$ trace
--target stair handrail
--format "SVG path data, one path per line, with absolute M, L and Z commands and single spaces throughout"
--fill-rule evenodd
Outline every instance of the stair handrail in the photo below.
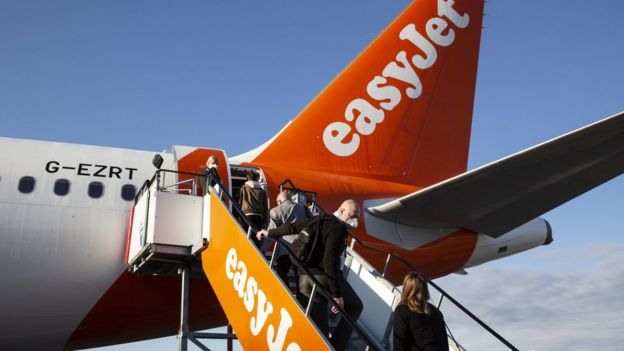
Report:
M 280 191 L 284 190 L 284 189 L 288 190 L 292 190 L 302 192 L 307 194 L 311 194 L 314 197 L 319 194 L 313 191 L 309 191 L 296 187 L 294 183 L 293 183 L 291 179 L 287 178 L 278 185 Z M 289 183 L 290 187 L 290 188 L 285 186 Z
M 189 172 L 172 170 L 168 169 L 158 169 L 150 179 L 145 180 L 137 192 L 134 199 L 134 205 L 136 205 L 138 201 L 145 191 L 156 181 L 159 189 L 160 189 L 160 185 L 161 173 L 171 173 L 187 175 L 193 176 L 193 181 L 197 177 L 198 179 L 205 176 L 205 174 Z M 178 185 L 183 182 L 172 184 L 174 185 Z
M 506 346 L 511 350 L 518 351 L 516 347 L 495 331 L 479 318 L 471 312 L 423 273 L 410 262 L 398 254 L 392 251 L 379 248 L 365 243 L 355 235 L 351 233 L 352 241 L 351 246 L 353 250 L 356 243 L 369 250 L 378 252 L 387 255 L 386 261 L 382 275 L 384 278 L 392 259 L 390 258 L 394 258 L 412 270 L 423 276 L 431 286 L 463 312 L 476 322 L 484 329 Z M 290 243 L 279 237 L 270 239 L 277 241 L 288 253 L 295 261 L 296 265 L 306 273 L 317 287 L 317 291 L 327 299 L 331 304 L 337 308 L 342 316 L 355 331 L 362 336 L 369 345 L 376 349 L 381 349 L 374 340 L 372 340 L 346 312 L 343 308 L 334 301 L 331 295 L 320 283 L 309 270 L 297 257 L 290 247 Z M 212 168 L 203 174 L 165 169 L 158 169 L 150 180 L 146 180 L 142 185 L 135 197 L 135 206 L 141 195 L 155 182 L 160 183 L 160 173 L 172 173 L 188 175 L 195 177 L 205 177 L 208 188 L 213 180 L 223 188 L 222 184 L 219 177 L 214 175 L 217 172 Z M 257 233 L 258 229 L 251 223 L 229 192 L 223 191 L 232 205 L 232 210 L 247 224 L 253 234 Z M 288 183 L 295 189 L 302 191 L 306 190 L 297 188 L 291 180 L 287 178 L 281 185 Z M 314 200 L 311 201 L 324 213 L 328 213 Z
M 450 301 L 463 312 L 476 322 L 493 336 L 512 350 L 517 351 L 518 349 L 512 344 L 495 331 L 484 322 L 471 312 L 435 283 L 428 276 L 423 273 L 410 262 L 406 259 L 392 251 L 383 249 L 366 244 L 355 235 L 350 232 L 352 239 L 351 247 L 355 252 L 354 245 L 355 242 L 367 249 L 385 254 L 387 257 L 382 274 L 382 278 L 384 278 L 390 264 L 390 258 L 393 257 L 398 260 L 412 270 L 418 273 L 425 278 L 429 285 L 430 285 L 439 292 L 442 296 Z M 287 179 L 280 184 L 281 185 L 288 183 L 295 189 L 306 192 L 305 190 L 297 188 L 291 179 Z M 312 201 L 316 207 L 320 209 L 324 213 L 328 213 L 314 199 Z
M 470 311 L 434 282 L 433 280 L 423 273 L 410 262 L 406 259 L 392 251 L 379 248 L 369 245 L 365 243 L 355 235 L 351 234 L 353 240 L 351 246 L 355 252 L 354 245 L 355 242 L 367 249 L 386 254 L 388 258 L 387 257 L 382 276 L 384 278 L 388 268 L 392 257 L 407 266 L 408 268 L 424 277 L 430 286 L 437 290 L 442 296 L 450 301 L 463 312 L 476 322 L 493 336 L 512 350 L 517 351 L 516 347 L 495 331 Z
M 314 276 L 314 275 L 296 255 L 290 246 L 290 244 L 280 237 L 275 238 L 271 238 L 282 245 L 288 252 L 291 257 L 295 259 L 295 263 L 300 269 L 306 273 L 316 286 L 316 291 L 325 297 L 332 305 L 332 306 L 337 308 L 338 312 L 357 333 L 364 339 L 368 346 L 380 351 L 384 349 L 379 346 L 377 342 L 370 338 L 370 337 L 346 312 L 343 307 L 336 303 L 331 294 L 321 284 Z M 258 230 L 248 219 L 238 204 L 228 192 L 224 191 L 225 196 L 228 198 L 232 206 L 232 211 L 236 211 L 236 213 L 248 226 L 253 234 L 257 234 Z M 215 177 L 214 173 L 217 172 L 213 169 L 209 169 L 206 173 L 206 184 L 209 185 L 213 180 L 217 184 L 222 185 L 219 177 Z M 313 302 L 312 295 L 308 303 L 310 304 Z

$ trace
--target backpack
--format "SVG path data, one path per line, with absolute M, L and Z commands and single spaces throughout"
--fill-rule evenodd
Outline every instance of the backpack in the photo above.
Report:
M 322 238 L 322 234 L 320 230 L 322 220 L 324 220 L 325 215 L 321 215 L 314 218 L 297 236 L 291 246 L 296 257 L 306 266 L 314 266 L 320 263 L 320 257 L 321 259 L 320 251 Z

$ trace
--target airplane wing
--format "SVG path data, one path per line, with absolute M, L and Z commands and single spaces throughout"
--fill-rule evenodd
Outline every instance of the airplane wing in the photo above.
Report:
M 498 237 L 532 219 L 617 176 L 624 172 L 624 112 L 615 115 L 567 134 L 468 172 L 395 200 L 365 209 L 371 215 L 406 225 L 423 228 L 457 227 L 468 229 L 494 237 Z

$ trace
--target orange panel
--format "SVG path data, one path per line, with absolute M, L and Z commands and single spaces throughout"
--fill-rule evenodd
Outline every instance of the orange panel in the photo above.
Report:
M 210 241 L 208 247 L 202 254 L 202 263 L 204 271 L 234 329 L 241 344 L 245 349 L 262 350 L 330 350 L 331 348 L 309 320 L 305 316 L 299 306 L 292 297 L 290 292 L 268 266 L 264 258 L 251 242 L 247 239 L 244 232 L 219 200 L 211 192 L 210 199 Z

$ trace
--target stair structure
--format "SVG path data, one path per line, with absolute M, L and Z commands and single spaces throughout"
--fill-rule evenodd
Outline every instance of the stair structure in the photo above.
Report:
M 239 221 L 247 221 L 228 191 L 218 192 L 210 185 L 206 191 L 198 190 L 198 184 L 215 184 L 210 172 L 204 175 L 165 170 L 159 170 L 151 180 L 146 182 L 138 193 L 131 214 L 126 257 L 129 271 L 139 274 L 166 275 L 180 274 L 182 279 L 181 309 L 179 335 L 179 349 L 185 351 L 189 340 L 202 350 L 210 350 L 197 339 L 204 338 L 238 339 L 244 350 L 332 350 L 331 344 L 307 316 L 306 306 L 302 306 L 273 270 L 267 260 L 249 238 L 257 232 L 250 223 L 243 223 L 251 229 L 244 231 Z M 400 290 L 384 278 L 385 272 L 379 272 L 360 255 L 361 250 L 382 250 L 370 247 L 354 237 L 346 253 L 342 272 L 364 303 L 364 309 L 357 321 L 353 320 L 338 306 L 340 318 L 344 318 L 355 329 L 348 349 L 357 350 L 392 350 L 392 312 L 400 300 Z M 207 277 L 235 333 L 218 334 L 191 332 L 188 326 L 188 290 L 190 277 L 202 278 Z M 385 270 L 392 259 L 407 265 L 412 270 L 416 270 L 410 263 L 391 253 L 383 252 L 388 255 Z M 333 301 L 329 293 L 317 282 L 313 292 Z M 430 285 L 455 304 L 461 306 L 431 281 Z M 449 343 L 454 350 L 463 350 L 451 336 Z M 512 345 L 494 333 L 509 349 L 516 350 Z M 278 238 L 276 243 L 290 250 L 283 240 Z M 477 320 L 490 332 L 489 328 L 466 310 L 470 317 Z M 299 264 L 299 273 L 305 273 L 307 269 Z

